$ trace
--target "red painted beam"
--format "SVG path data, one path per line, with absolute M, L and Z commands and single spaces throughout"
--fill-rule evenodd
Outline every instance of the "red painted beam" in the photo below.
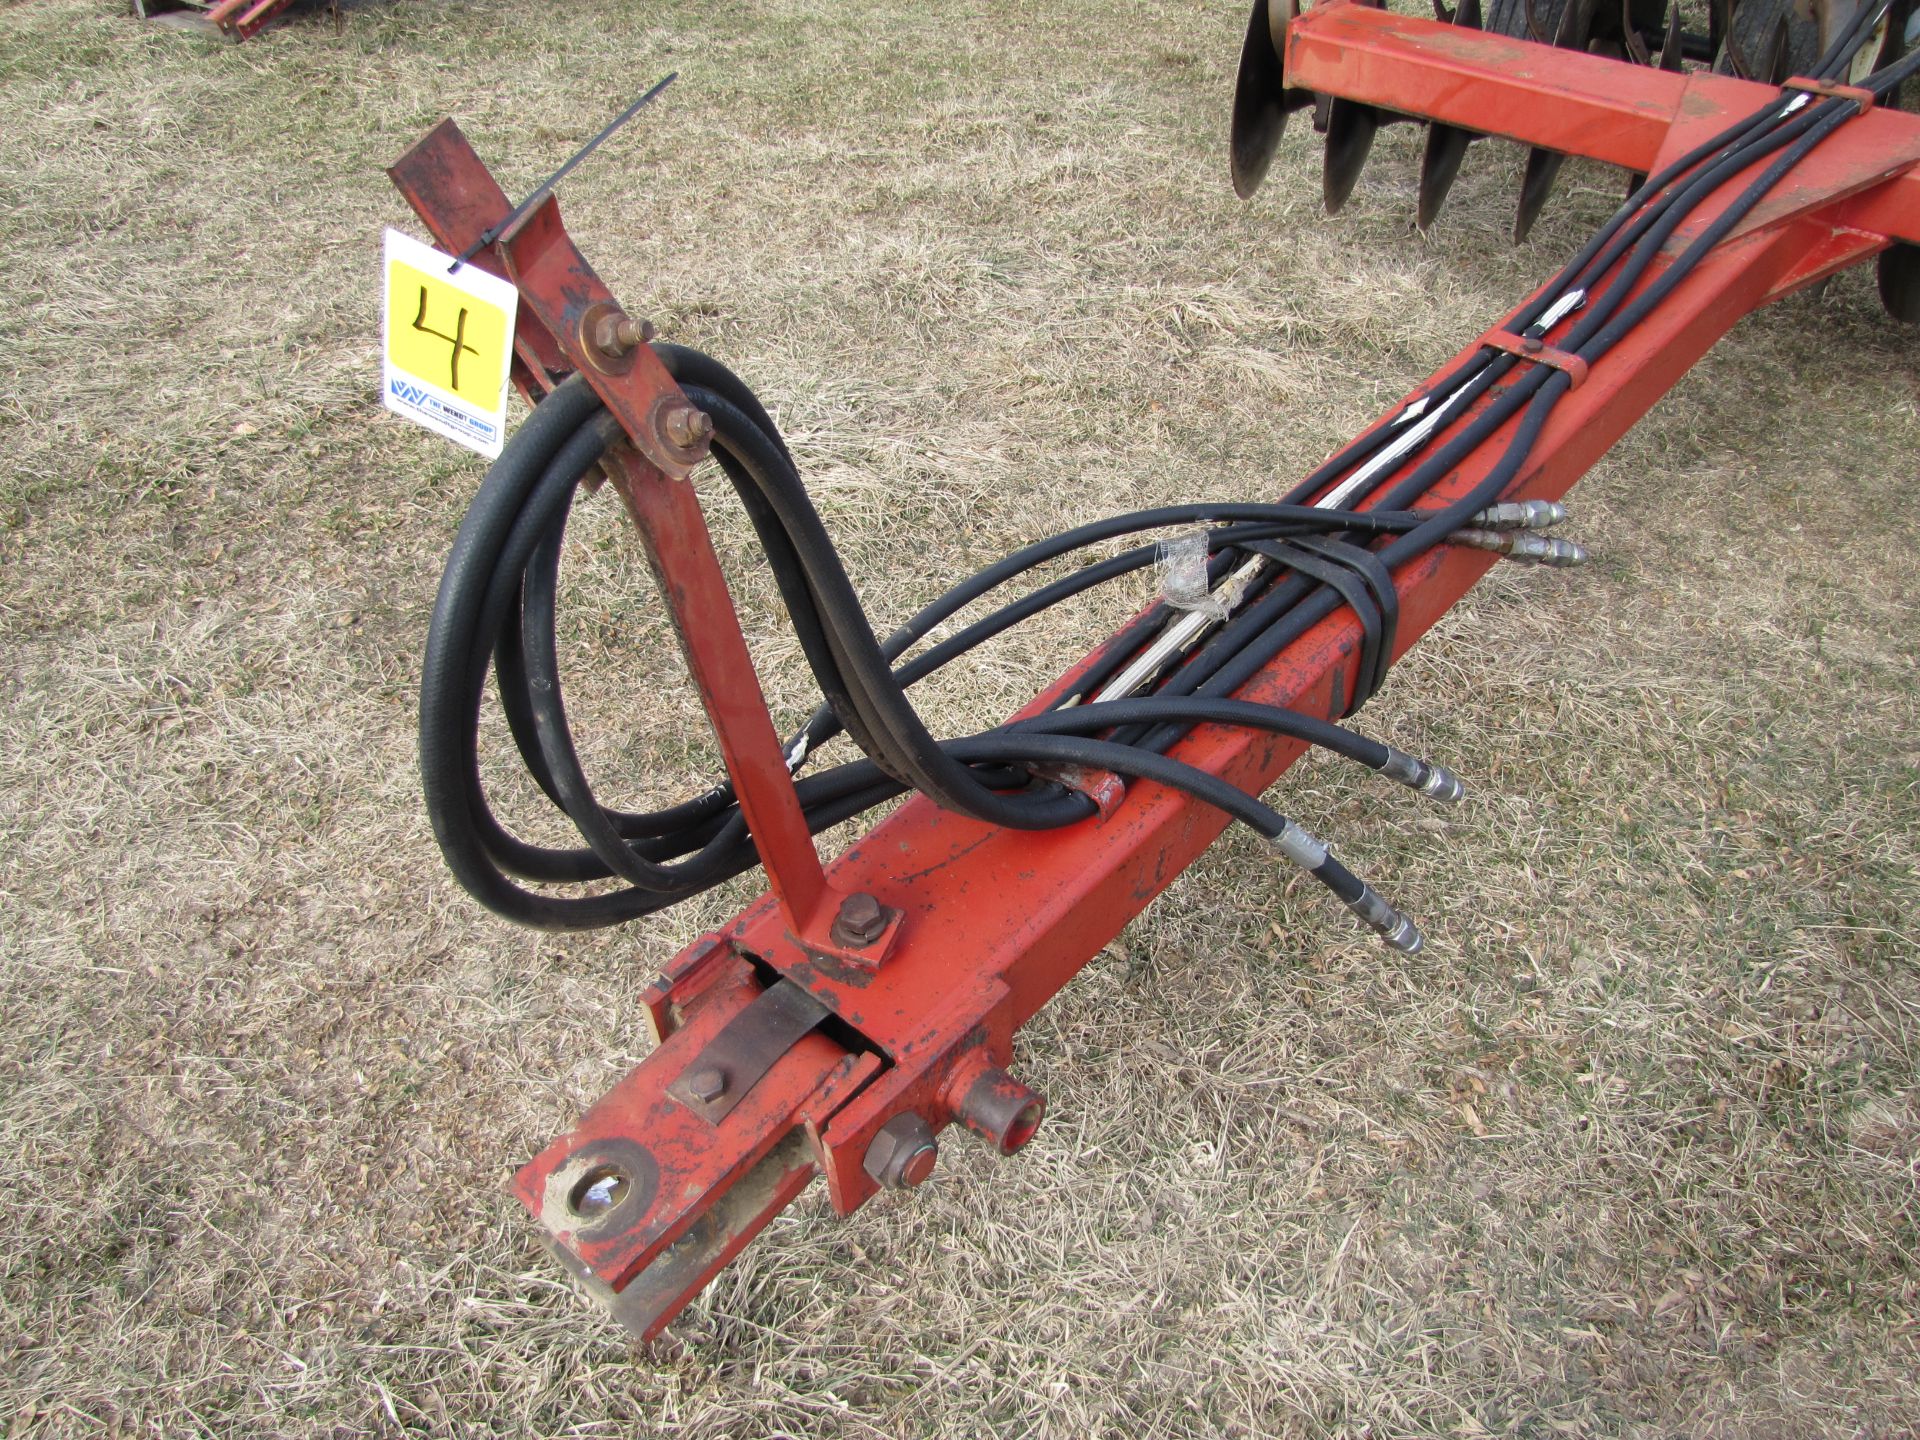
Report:
M 1643 171 L 1649 168 L 1678 112 L 1686 82 L 1682 76 L 1350 3 L 1315 5 L 1288 25 L 1284 66 L 1287 85 L 1344 98 Z
M 817 1172 L 844 1214 L 876 1189 L 863 1164 L 880 1129 L 915 1115 L 935 1132 L 959 1117 L 982 1129 L 966 1098 L 986 1074 L 992 1095 L 1021 1094 L 996 1068 L 1011 1065 L 1014 1032 L 1218 836 L 1225 817 L 1177 792 L 1138 782 L 1110 815 L 1042 834 L 999 831 L 915 798 L 830 866 L 826 894 L 868 891 L 904 915 L 891 959 L 874 969 L 812 945 L 779 873 L 771 894 L 680 955 L 647 998 L 664 1043 L 579 1123 L 521 1171 L 515 1186 L 570 1268 L 631 1327 L 652 1334 Z M 1685 278 L 1645 323 L 1592 365 L 1586 382 L 1561 398 L 1510 495 L 1552 498 L 1563 493 L 1745 313 L 1913 233 L 1920 120 L 1878 110 L 1850 124 Z M 1339 3 L 1318 7 L 1289 28 L 1290 83 L 1644 170 L 1759 107 L 1767 89 L 1713 77 L 1675 76 Z M 724 748 L 747 737 L 764 762 L 768 717 L 698 636 L 709 630 L 739 634 L 723 590 L 688 590 L 681 542 L 712 559 L 692 491 L 652 470 L 622 480 Z M 711 1123 L 681 1099 L 716 1046 L 775 980 L 824 1004 L 832 1020 L 778 1053 L 738 1106 Z M 551 340 L 575 366 L 591 365 L 577 334 L 582 306 L 608 300 L 546 205 L 528 223 L 539 244 L 510 236 L 502 258 Z M 1343 608 L 1287 647 L 1240 694 L 1322 716 L 1341 711 L 1353 685 L 1361 627 Z M 1492 562 L 1484 552 L 1442 548 L 1398 571 L 1402 651 L 1457 601 Z M 1246 731 L 1201 726 L 1174 754 L 1258 794 L 1300 754 L 1299 745 Z M 1500 459 L 1517 419 L 1478 448 L 1424 503 L 1441 506 L 1474 486 Z M 631 1183 L 620 1203 L 582 1215 L 576 1190 L 603 1167 L 623 1167 Z M 1719 207 L 1710 202 L 1678 233 L 1641 282 L 1650 285 Z M 786 778 L 745 768 L 734 775 L 773 797 Z M 624 422 L 643 424 L 616 387 L 594 379 Z M 748 816 L 778 872 L 781 835 Z M 462 229 L 428 213 L 437 236 Z
M 906 1110 L 918 1112 L 936 1131 L 951 1120 L 950 1079 L 981 1050 L 998 1066 L 1010 1064 L 1012 1034 L 1214 840 L 1226 823 L 1220 813 L 1165 788 L 1141 782 L 1112 817 L 1038 835 L 997 830 L 915 799 L 832 864 L 828 878 L 839 890 L 866 890 L 907 912 L 897 953 L 878 973 L 824 964 L 793 944 L 772 901 L 765 899 L 688 954 L 747 953 L 825 1001 L 887 1065 L 819 1129 L 813 1162 L 827 1175 L 836 1209 L 848 1213 L 876 1191 L 860 1162 L 880 1126 Z M 1799 258 L 1798 236 L 1777 226 L 1723 248 L 1698 268 L 1651 323 L 1593 368 L 1589 381 L 1561 401 L 1514 494 L 1559 497 L 1743 314 L 1765 301 Z M 1325 715 L 1342 708 L 1359 643 L 1359 623 L 1343 609 L 1302 637 L 1241 692 L 1246 697 Z M 1402 650 L 1430 627 L 1491 564 L 1484 552 L 1441 549 L 1399 572 Z M 1258 794 L 1302 752 L 1298 745 L 1240 730 L 1203 726 L 1173 752 Z M 580 1130 L 520 1172 L 522 1198 L 544 1193 L 554 1153 L 577 1159 L 608 1139 L 646 1147 L 646 1127 L 612 1128 L 598 1108 Z M 610 1288 L 643 1275 L 669 1248 L 621 1242 L 572 1247 L 574 1263 Z M 619 1087 L 629 1111 L 664 1094 L 686 1063 L 664 1048 L 633 1071 Z M 685 1230 L 718 1197 L 691 1168 L 660 1188 L 684 1197 L 663 1234 Z M 1429 504 L 1443 504 L 1475 484 L 1500 453 L 1511 424 L 1434 493 Z M 819 1088 L 803 1077 L 780 1100 L 795 1116 L 820 1110 Z M 712 1142 L 726 1145 L 723 1121 Z

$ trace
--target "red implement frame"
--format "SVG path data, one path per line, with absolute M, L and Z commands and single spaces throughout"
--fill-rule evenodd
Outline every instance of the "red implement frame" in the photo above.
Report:
M 685 468 L 691 457 L 666 445 L 659 423 L 679 392 L 643 345 L 629 368 L 612 374 L 584 329 L 611 298 L 571 244 L 550 198 L 474 262 L 514 280 L 523 296 L 515 376 L 534 395 L 565 370 L 584 370 L 635 442 L 615 467 L 768 869 L 772 893 L 680 954 L 647 994 L 659 1048 L 518 1175 L 515 1188 L 567 1266 L 633 1330 L 653 1335 L 818 1173 L 842 1215 L 876 1192 L 875 1174 L 914 1184 L 931 1168 L 932 1134 L 956 1120 L 1010 1152 L 1031 1135 L 1040 1101 L 1006 1074 L 1016 1030 L 1210 844 L 1226 824 L 1220 813 L 1152 783 L 1133 784 L 1120 805 L 1065 831 L 1003 832 L 915 799 L 822 871 L 802 820 Z M 1292 23 L 1284 54 L 1288 84 L 1651 172 L 1780 92 L 1747 81 L 1661 72 L 1335 2 Z M 1664 305 L 1560 400 L 1511 496 L 1558 498 L 1744 314 L 1903 240 L 1920 240 L 1920 119 L 1878 108 L 1845 125 L 1679 285 Z M 391 174 L 444 249 L 461 252 L 510 206 L 450 121 L 395 166 Z M 1361 627 L 1343 608 L 1288 647 L 1241 694 L 1318 715 L 1342 714 L 1354 682 Z M 1494 563 L 1483 551 L 1441 548 L 1398 573 L 1403 651 Z M 1258 794 L 1302 752 L 1294 741 L 1204 726 L 1177 747 L 1178 757 Z M 840 895 L 877 896 L 885 932 L 864 946 L 834 940 Z M 1505 446 L 1503 429 L 1429 499 L 1440 506 L 1473 487 Z M 1716 213 L 1709 202 L 1670 243 L 1674 254 Z
M 142 18 L 173 18 L 190 23 L 196 27 L 218 30 L 236 41 L 250 38 L 291 5 L 292 0 L 136 0 L 136 7 Z

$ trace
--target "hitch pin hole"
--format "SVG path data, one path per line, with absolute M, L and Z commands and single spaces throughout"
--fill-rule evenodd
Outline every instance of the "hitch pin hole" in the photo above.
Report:
M 599 1219 L 620 1205 L 631 1190 L 631 1180 L 627 1173 L 618 1166 L 603 1164 L 591 1169 L 580 1178 L 569 1193 L 568 1205 L 573 1214 L 584 1219 Z

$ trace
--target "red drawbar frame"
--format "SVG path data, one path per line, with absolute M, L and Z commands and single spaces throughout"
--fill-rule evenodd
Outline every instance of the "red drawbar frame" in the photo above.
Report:
M 636 1332 L 654 1334 L 818 1173 L 843 1215 L 866 1201 L 902 1135 L 921 1136 L 908 1180 L 924 1176 L 930 1135 L 956 1120 L 1014 1150 L 1031 1132 L 1039 1100 L 1006 1076 L 1016 1030 L 1210 844 L 1227 823 L 1220 813 L 1154 783 L 1133 783 L 1120 805 L 1065 831 L 1002 832 L 916 798 L 823 870 L 808 834 L 692 488 L 683 479 L 696 456 L 669 441 L 662 419 L 685 400 L 644 344 L 621 364 L 594 348 L 590 325 L 615 302 L 568 239 L 551 196 L 473 262 L 514 281 L 522 294 L 515 379 L 534 398 L 568 371 L 584 371 L 634 442 L 615 458 L 613 479 L 633 516 L 768 870 L 770 894 L 681 953 L 647 992 L 659 1048 L 518 1175 L 514 1187 L 565 1265 Z M 1650 172 L 1780 92 L 1742 80 L 1641 68 L 1334 0 L 1289 25 L 1284 56 L 1287 84 Z M 1561 399 L 1510 497 L 1558 498 L 1744 314 L 1901 241 L 1920 241 L 1920 119 L 1879 108 L 1848 122 L 1686 278 L 1656 312 Z M 393 179 L 444 249 L 459 254 L 511 207 L 450 120 L 392 167 Z M 1240 693 L 1321 716 L 1343 713 L 1354 683 L 1361 628 L 1341 609 L 1288 647 Z M 770 1041 L 742 1067 L 753 1074 L 717 1121 L 684 1096 L 703 1076 L 740 1063 L 741 1028 L 727 1027 L 784 982 L 826 1007 L 830 1021 Z M 1401 652 L 1426 631 L 1494 561 L 1485 552 L 1444 547 L 1399 571 Z M 1207 725 L 1176 748 L 1178 757 L 1258 794 L 1301 754 L 1300 744 L 1271 736 Z M 879 939 L 848 947 L 831 934 L 842 896 L 875 895 L 890 917 Z M 1474 486 L 1504 448 L 1509 424 L 1428 499 L 1440 506 Z M 1713 218 L 1711 202 L 1670 243 L 1670 257 Z M 618 1176 L 612 1205 L 582 1204 L 588 1188 Z M 1506 332 L 1511 317 L 1467 345 L 1464 356 Z M 1091 658 L 1033 704 L 1045 705 Z

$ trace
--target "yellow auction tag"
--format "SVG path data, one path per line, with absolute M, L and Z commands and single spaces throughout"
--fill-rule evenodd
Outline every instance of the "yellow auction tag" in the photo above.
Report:
M 506 401 L 517 293 L 510 283 L 467 263 L 454 268 L 451 257 L 391 228 L 385 238 L 384 403 L 388 409 L 492 458 L 501 453 L 506 427 Z

